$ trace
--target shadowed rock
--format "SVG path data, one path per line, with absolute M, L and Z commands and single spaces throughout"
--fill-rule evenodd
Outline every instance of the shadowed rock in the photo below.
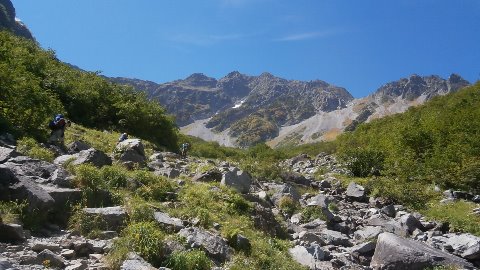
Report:
M 195 227 L 182 229 L 179 233 L 179 235 L 186 238 L 186 242 L 192 248 L 202 248 L 207 254 L 211 258 L 219 262 L 224 262 L 230 259 L 233 253 L 233 249 L 228 246 L 227 242 L 223 238 L 205 230 Z

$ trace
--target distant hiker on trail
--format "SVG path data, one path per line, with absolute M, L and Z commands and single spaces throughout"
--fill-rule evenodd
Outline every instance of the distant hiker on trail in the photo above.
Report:
M 126 133 L 122 133 L 118 140 L 118 143 L 122 142 L 128 139 L 128 134 Z
M 57 114 L 53 120 L 49 122 L 49 127 L 51 130 L 50 139 L 49 137 L 48 143 L 52 144 L 56 144 L 63 145 L 64 141 L 64 134 L 66 126 L 69 125 L 69 121 L 66 120 L 62 114 Z
M 181 155 L 184 159 L 187 155 L 187 151 L 189 150 L 190 146 L 190 144 L 188 143 L 183 143 L 180 148 L 181 152 Z

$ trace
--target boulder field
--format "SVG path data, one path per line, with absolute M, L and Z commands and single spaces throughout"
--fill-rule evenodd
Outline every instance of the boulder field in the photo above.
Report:
M 62 165 L 68 163 L 76 165 L 87 163 L 100 167 L 117 162 L 123 164 L 128 168 L 142 167 L 179 183 L 183 181 L 178 176 L 190 177 L 194 183 L 215 182 L 230 187 L 252 202 L 253 208 L 251 216 L 256 228 L 269 236 L 287 238 L 292 242 L 289 253 L 294 260 L 310 269 L 424 269 L 439 266 L 451 266 L 455 269 L 477 269 L 480 265 L 480 238 L 471 234 L 450 232 L 447 224 L 427 219 L 418 213 L 408 211 L 404 206 L 392 204 L 381 198 L 369 197 L 361 185 L 353 182 L 344 189 L 335 175 L 348 173 L 332 156 L 323 154 L 313 158 L 303 155 L 281 162 L 282 167 L 290 171 L 281 176 L 282 182 L 261 182 L 236 166 L 223 161 L 199 159 L 194 157 L 182 158 L 175 153 L 157 152 L 147 158 L 141 140 L 128 140 L 118 145 L 114 153 L 106 154 L 81 142 L 75 142 L 67 147 L 68 151 L 59 156 L 51 163 L 24 156 L 15 150 L 15 146 L 4 144 L 0 147 L 0 201 L 25 201 L 28 209 L 42 222 L 38 230 L 31 232 L 23 228 L 22 224 L 0 222 L 0 269 L 45 269 L 45 261 L 49 262 L 49 267 L 73 270 L 88 269 L 107 269 L 104 259 L 128 218 L 128 214 L 120 204 L 102 208 L 83 208 L 83 214 L 104 220 L 109 230 L 100 233 L 97 239 L 88 239 L 77 232 L 66 229 L 66 223 L 69 217 L 64 208 L 65 204 L 74 204 L 81 199 L 81 190 L 75 187 L 74 178 Z M 202 249 L 215 264 L 215 269 L 228 269 L 228 263 L 239 246 L 246 249 L 251 248 L 249 239 L 239 234 L 233 243 L 221 237 L 217 227 L 207 230 L 189 220 L 183 220 L 155 210 L 153 218 L 164 230 L 186 239 L 185 245 L 172 245 L 172 250 Z M 156 269 L 137 254 L 130 253 L 122 265 L 122 269 Z M 479 195 L 467 196 L 460 192 L 447 191 L 444 196 L 450 201 L 462 198 L 475 200 Z M 285 198 L 298 205 L 300 210 L 291 213 L 281 208 Z M 191 170 L 193 164 L 202 164 L 211 169 L 200 173 Z M 325 172 L 321 180 L 314 178 L 315 172 L 320 169 Z M 283 221 L 279 221 L 275 216 L 280 216 Z M 307 215 L 313 212 L 318 216 Z

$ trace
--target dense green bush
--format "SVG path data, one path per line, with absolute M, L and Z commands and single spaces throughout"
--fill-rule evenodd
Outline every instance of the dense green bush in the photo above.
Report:
M 121 265 L 126 258 L 129 252 L 135 252 L 153 265 L 158 267 L 165 258 L 164 243 L 165 235 L 157 226 L 154 222 L 140 222 L 131 224 L 124 229 L 120 238 L 115 241 L 111 250 L 107 257 L 107 261 L 111 268 L 115 269 L 119 269 Z
M 384 156 L 382 152 L 375 150 L 371 150 L 359 148 L 350 148 L 345 151 L 341 157 L 352 174 L 356 177 L 365 177 L 374 175 L 378 176 L 383 169 L 384 163 Z
M 428 184 L 435 183 L 444 188 L 450 188 L 468 190 L 477 193 L 480 189 L 480 171 L 479 167 L 480 145 L 479 135 L 480 131 L 480 82 L 474 85 L 445 96 L 437 97 L 422 106 L 411 108 L 405 113 L 379 119 L 367 124 L 362 124 L 353 132 L 348 132 L 340 136 L 337 141 L 339 154 L 356 161 L 359 153 L 370 153 L 359 160 L 366 160 L 365 164 L 384 164 L 380 174 L 409 182 L 414 181 Z M 371 165 L 367 166 L 358 166 L 358 175 L 366 175 Z
M 100 129 L 112 129 L 124 131 L 141 138 L 147 139 L 173 150 L 177 149 L 177 129 L 172 118 L 166 115 L 164 110 L 157 102 L 149 101 L 143 93 L 137 92 L 133 88 L 114 84 L 94 73 L 81 71 L 59 61 L 53 51 L 45 51 L 32 41 L 20 38 L 4 31 L 0 33 L 0 124 L 17 135 L 23 135 L 32 136 L 40 140 L 45 140 L 48 134 L 47 123 L 57 113 L 66 113 L 69 119 L 85 126 Z
M 193 250 L 189 251 L 177 251 L 172 254 L 167 260 L 167 266 L 173 270 L 208 270 L 212 268 L 212 263 L 206 255 L 204 251 L 198 250 Z
M 24 137 L 19 140 L 17 140 L 17 151 L 27 156 L 51 162 L 53 161 L 55 156 L 53 152 L 50 150 L 45 148 L 38 144 L 38 143 L 35 139 L 26 137 Z
M 425 214 L 429 218 L 439 221 L 448 222 L 451 228 L 455 231 L 465 232 L 469 232 L 475 235 L 480 236 L 480 216 L 473 214 L 473 210 L 478 206 L 473 203 L 462 201 L 458 201 L 447 204 L 442 204 L 436 203 L 432 205 L 426 210 L 421 213 Z

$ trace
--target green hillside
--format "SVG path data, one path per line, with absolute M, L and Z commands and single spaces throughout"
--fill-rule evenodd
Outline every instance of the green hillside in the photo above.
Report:
M 8 32 L 0 32 L 0 127 L 13 133 L 18 136 L 26 135 L 35 137 L 40 141 L 45 140 L 47 133 L 47 123 L 56 113 L 63 113 L 74 122 L 85 126 L 102 130 L 113 130 L 124 131 L 136 136 L 147 139 L 170 149 L 177 149 L 177 130 L 173 120 L 158 103 L 148 101 L 144 95 L 129 87 L 116 85 L 102 78 L 96 73 L 81 71 L 59 61 L 52 50 L 42 50 L 35 42 L 14 36 Z
M 454 188 L 478 192 L 480 188 L 480 83 L 471 86 L 449 95 L 436 98 L 422 106 L 409 109 L 406 113 L 396 115 L 373 121 L 368 124 L 361 125 L 353 132 L 345 133 L 337 140 L 338 152 L 350 163 L 354 173 L 358 176 L 366 176 L 374 174 L 392 177 L 408 182 L 421 182 L 427 184 L 435 183 L 444 188 Z

